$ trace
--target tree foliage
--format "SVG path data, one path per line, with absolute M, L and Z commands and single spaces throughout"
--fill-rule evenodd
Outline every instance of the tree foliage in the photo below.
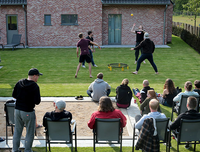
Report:
M 174 6 L 174 11 L 183 11 L 183 5 L 187 3 L 188 3 L 189 0 L 175 0 L 173 1 L 175 5 Z
M 189 0 L 188 3 L 187 3 L 183 5 L 184 11 L 186 11 L 193 12 L 194 16 L 193 18 L 194 20 L 194 25 L 196 28 L 196 18 L 198 14 L 199 12 L 200 14 L 200 0 Z

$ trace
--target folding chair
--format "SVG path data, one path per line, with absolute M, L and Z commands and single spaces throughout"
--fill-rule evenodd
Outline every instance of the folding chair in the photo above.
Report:
M 120 144 L 120 152 L 122 151 L 122 136 L 123 128 L 121 127 L 120 118 L 112 119 L 104 119 L 96 118 L 95 121 L 95 129 L 93 129 L 93 149 L 95 152 L 95 145 L 96 143 L 101 144 Z
M 4 45 L 2 48 L 3 48 L 3 51 L 5 47 L 12 47 L 12 50 L 14 50 L 14 48 L 17 48 L 15 47 L 21 44 L 23 45 L 23 48 L 24 46 L 25 48 L 24 43 L 21 43 L 21 36 L 23 35 L 19 34 L 13 34 L 12 40 L 11 44 Z
M 177 134 L 177 135 L 172 132 L 172 136 L 176 139 L 177 143 L 177 152 L 179 151 L 179 145 L 182 145 L 187 143 L 188 140 L 191 143 L 189 144 L 194 144 L 194 150 L 195 152 L 197 142 L 196 142 L 197 140 L 199 145 L 200 137 L 200 119 L 192 120 L 181 119 L 180 131 Z
M 8 100 L 4 105 L 4 111 L 7 113 L 4 115 L 6 119 L 6 144 L 8 144 L 8 127 L 11 127 L 12 134 L 13 136 L 13 127 L 15 127 L 14 112 L 15 114 L 15 101 L 13 100 Z M 36 129 L 35 131 L 35 136 L 37 136 Z
M 6 116 L 5 114 L 6 122 L 6 144 L 8 144 L 8 126 L 12 127 L 11 128 L 12 134 L 13 136 L 13 127 L 15 126 L 14 117 L 15 104 L 13 103 L 6 103 L 5 106 Z
M 46 120 L 46 125 L 47 123 L 45 134 L 46 132 L 46 152 L 47 152 L 47 143 L 49 146 L 49 151 L 51 151 L 50 146 L 50 144 L 71 144 L 71 151 L 73 152 L 73 134 L 75 137 L 75 151 L 77 151 L 77 142 L 76 127 L 76 123 L 75 121 L 72 131 L 71 128 L 70 122 L 68 118 L 64 118 L 57 121 L 53 121 L 49 118 L 45 118 Z
M 156 122 L 157 132 L 160 142 L 158 143 L 166 143 L 166 152 L 167 152 L 167 148 L 170 152 L 170 139 L 169 141 L 170 137 L 169 139 L 170 135 L 170 130 L 168 128 L 169 118 L 164 118 L 162 119 L 156 119 Z M 139 136 L 140 135 L 136 133 L 136 129 L 134 124 L 133 135 L 133 139 L 132 152 L 134 152 L 134 144 L 135 144 L 134 142 L 136 138 L 135 137 L 135 136 Z
M 171 119 L 172 122 L 173 118 L 173 114 L 174 112 L 177 113 L 178 116 L 179 114 L 183 113 L 188 110 L 187 107 L 187 98 L 190 97 L 186 95 L 182 95 L 181 98 L 180 105 L 178 109 L 175 109 L 175 102 L 173 102 L 172 110 Z M 194 109 L 198 111 L 199 111 L 199 104 L 200 96 L 192 96 L 196 98 L 198 103 L 197 104 L 198 106 Z

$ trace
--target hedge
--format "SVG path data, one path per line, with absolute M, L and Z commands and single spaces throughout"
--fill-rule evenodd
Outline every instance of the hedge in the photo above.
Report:
M 174 26 L 172 28 L 172 34 L 173 34 L 179 37 L 183 40 L 189 45 L 193 48 L 199 53 L 200 53 L 200 37 L 195 36 L 197 35 L 192 34 L 186 30 L 180 27 Z

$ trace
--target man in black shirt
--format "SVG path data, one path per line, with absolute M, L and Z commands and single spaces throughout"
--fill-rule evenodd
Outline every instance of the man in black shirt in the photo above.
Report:
M 134 23 L 132 28 L 131 31 L 131 32 L 136 34 L 136 43 L 135 47 L 137 47 L 144 39 L 144 35 L 145 31 L 143 30 L 143 26 L 141 25 L 140 24 L 139 29 L 134 31 L 135 23 Z M 139 49 L 136 49 L 135 52 L 135 65 L 137 63 L 139 55 Z M 141 50 L 141 54 L 143 50 L 143 49 L 142 47 Z M 145 61 L 144 59 L 144 63 L 147 63 Z
M 54 101 L 53 105 L 55 108 L 55 110 L 51 112 L 46 112 L 46 113 L 43 118 L 43 126 L 46 128 L 47 125 L 46 124 L 45 117 L 49 118 L 54 121 L 57 121 L 63 118 L 69 118 L 71 123 L 72 118 L 72 114 L 68 111 L 64 110 L 66 106 L 66 105 L 65 101 L 61 100 L 56 100 L 58 101 Z
M 37 105 L 41 102 L 39 86 L 36 83 L 40 75 L 43 75 L 35 68 L 33 68 L 29 70 L 28 75 L 28 79 L 22 79 L 18 81 L 14 88 L 12 96 L 16 99 L 15 110 L 15 127 L 13 139 L 13 149 L 12 151 L 16 152 L 20 152 L 19 148 L 20 144 L 21 135 L 25 124 L 26 128 L 25 147 L 25 152 L 31 152 L 32 145 L 34 137 L 35 127 L 35 112 L 34 108 L 36 104 Z
M 97 66 L 94 62 L 93 57 L 93 52 L 95 52 L 95 50 L 94 45 L 90 43 L 89 51 L 91 59 L 91 62 L 94 67 L 98 67 Z M 88 31 L 88 36 L 85 38 L 88 39 L 93 42 L 93 35 L 92 31 Z M 82 67 L 85 68 L 85 59 L 83 63 L 82 62 Z M 91 48 L 92 46 L 92 50 Z

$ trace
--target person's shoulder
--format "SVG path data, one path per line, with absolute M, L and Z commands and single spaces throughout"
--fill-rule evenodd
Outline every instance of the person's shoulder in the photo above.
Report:
M 164 113 L 160 113 L 160 114 L 162 118 L 166 118 L 166 115 Z

